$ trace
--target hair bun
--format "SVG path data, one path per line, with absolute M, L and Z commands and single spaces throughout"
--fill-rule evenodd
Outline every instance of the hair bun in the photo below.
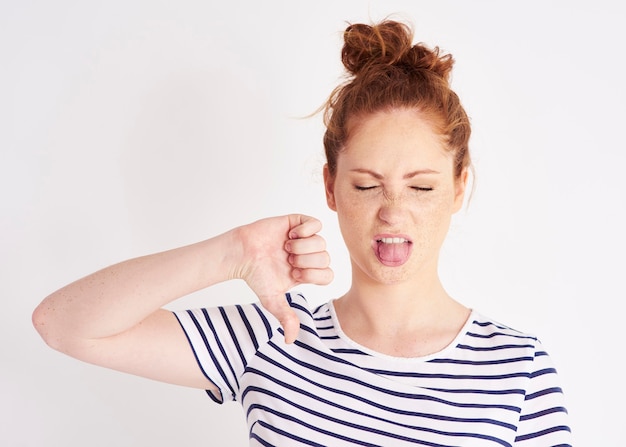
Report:
M 450 55 L 441 55 L 438 47 L 431 49 L 422 44 L 413 44 L 413 29 L 408 25 L 401 22 L 386 20 L 375 25 L 359 24 L 349 24 L 344 33 L 344 45 L 342 51 L 342 62 L 349 73 L 356 75 L 374 65 L 394 65 L 416 70 L 429 70 L 447 79 L 452 68 L 453 60 Z

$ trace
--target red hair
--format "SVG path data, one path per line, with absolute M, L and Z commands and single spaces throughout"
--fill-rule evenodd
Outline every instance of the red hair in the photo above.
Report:
M 448 148 L 454 155 L 454 174 L 457 179 L 471 163 L 468 145 L 471 129 L 468 117 L 463 108 L 457 95 L 450 89 L 449 78 L 454 61 L 450 54 L 441 54 L 438 47 L 431 49 L 422 44 L 413 44 L 413 30 L 407 25 L 398 21 L 386 20 L 374 25 L 350 24 L 344 32 L 344 44 L 341 55 L 343 64 L 349 75 L 348 80 L 333 91 L 325 105 L 324 122 L 326 126 L 324 144 L 329 173 L 335 175 L 338 155 L 350 137 L 350 132 L 358 118 L 381 111 L 404 108 L 417 109 L 443 138 Z

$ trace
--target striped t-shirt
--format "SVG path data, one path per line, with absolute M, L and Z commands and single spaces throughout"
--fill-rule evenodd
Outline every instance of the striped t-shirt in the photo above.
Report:
M 301 327 L 296 343 L 284 344 L 282 330 L 274 317 L 257 304 L 238 305 L 176 312 L 203 373 L 220 390 L 221 396 L 212 396 L 216 402 L 238 400 L 246 413 L 251 446 L 401 446 L 405 445 L 440 446 L 517 446 L 521 447 L 566 446 L 571 443 L 566 411 L 557 375 L 550 358 L 536 338 L 499 324 L 473 311 L 464 328 L 449 346 L 436 354 L 418 358 L 397 358 L 377 353 L 355 343 L 343 334 L 335 316 L 332 301 L 311 311 L 302 295 L 290 294 L 287 298 L 300 317 Z

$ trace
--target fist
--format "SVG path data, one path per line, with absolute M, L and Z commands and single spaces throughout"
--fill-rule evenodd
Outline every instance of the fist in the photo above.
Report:
M 294 342 L 299 329 L 299 322 L 295 313 L 286 302 L 285 293 L 298 284 L 306 283 L 320 285 L 329 284 L 333 278 L 333 273 L 329 266 L 330 258 L 326 250 L 326 242 L 318 233 L 322 227 L 321 222 L 313 217 L 297 214 L 263 219 L 237 229 L 237 236 L 242 254 L 242 262 L 237 276 L 244 280 L 255 293 L 263 306 L 279 320 L 285 332 L 285 341 Z

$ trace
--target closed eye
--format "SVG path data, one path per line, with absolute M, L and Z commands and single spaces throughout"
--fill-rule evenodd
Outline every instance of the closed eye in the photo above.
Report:
M 377 187 L 378 186 L 363 186 L 355 185 L 355 189 L 362 191 L 371 190 Z
M 431 187 L 426 187 L 412 186 L 411 188 L 417 191 L 431 191 L 434 189 Z

